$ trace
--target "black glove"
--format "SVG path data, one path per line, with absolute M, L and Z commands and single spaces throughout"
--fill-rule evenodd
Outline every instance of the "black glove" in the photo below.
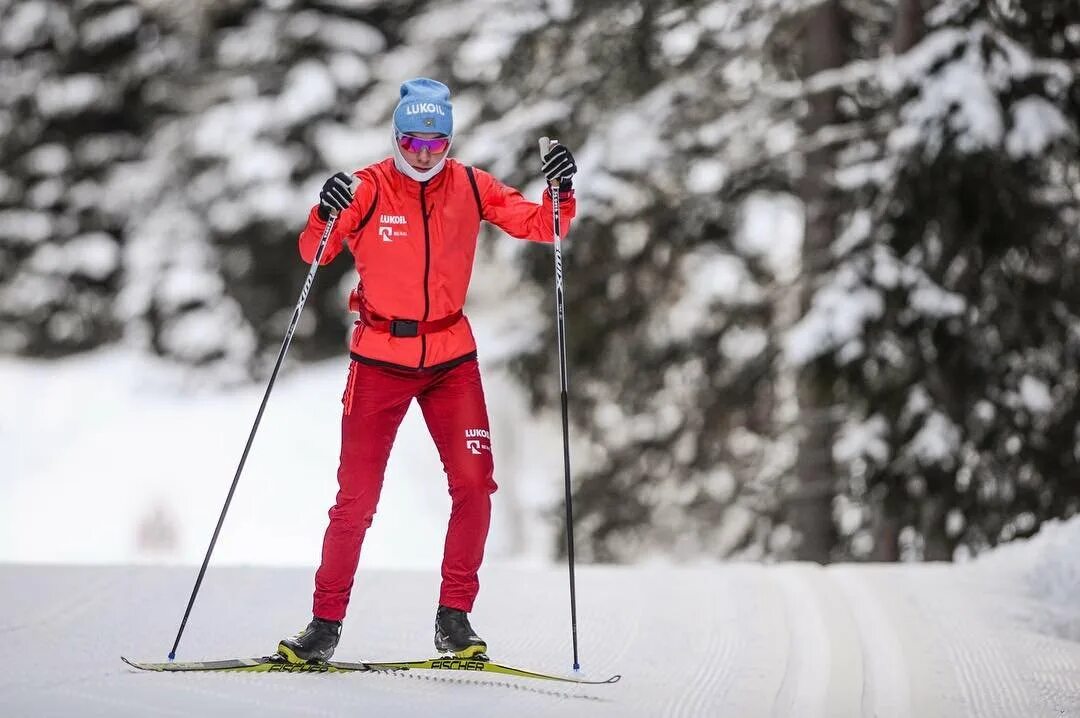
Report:
M 560 190 L 564 186 L 569 190 L 571 179 L 578 169 L 572 154 L 564 145 L 556 143 L 543 157 L 541 170 L 549 184 L 556 181 L 560 183 Z
M 338 172 L 326 181 L 319 196 L 320 201 L 318 212 L 321 219 L 326 222 L 330 216 L 335 215 L 347 208 L 351 203 L 353 198 L 352 187 L 354 181 L 353 177 L 342 172 Z

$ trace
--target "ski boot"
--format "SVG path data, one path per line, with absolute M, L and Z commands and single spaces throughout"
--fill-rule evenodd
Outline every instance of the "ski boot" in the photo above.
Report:
M 342 625 L 340 621 L 330 621 L 314 617 L 305 629 L 294 636 L 281 641 L 278 646 L 278 654 L 289 663 L 304 663 L 325 662 L 331 658 L 340 639 Z
M 478 636 L 469 624 L 468 616 L 466 612 L 440 605 L 437 610 L 435 625 L 435 635 L 434 639 L 436 650 L 445 655 L 450 655 L 460 658 L 469 658 L 481 660 L 488 660 L 486 642 Z

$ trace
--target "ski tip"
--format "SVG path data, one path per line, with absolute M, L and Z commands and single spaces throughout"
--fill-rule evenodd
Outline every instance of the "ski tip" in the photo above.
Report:
M 619 682 L 621 678 L 621 674 L 615 674 L 605 682 L 608 683 L 615 683 Z

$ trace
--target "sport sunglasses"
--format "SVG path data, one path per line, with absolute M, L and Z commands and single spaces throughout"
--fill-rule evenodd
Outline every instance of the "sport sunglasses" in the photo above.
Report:
M 438 154 L 443 152 L 449 147 L 450 141 L 450 137 L 422 138 L 406 134 L 399 133 L 397 137 L 397 141 L 401 149 L 414 153 L 418 153 L 426 149 L 430 154 Z

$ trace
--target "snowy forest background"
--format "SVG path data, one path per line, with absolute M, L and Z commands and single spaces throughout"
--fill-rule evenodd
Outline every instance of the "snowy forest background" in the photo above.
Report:
M 295 238 L 323 178 L 386 157 L 398 83 L 418 73 L 442 79 L 454 89 L 456 155 L 538 198 L 536 137 L 557 136 L 577 155 L 579 212 L 567 249 L 566 276 L 579 553 L 585 560 L 632 561 L 647 547 L 674 557 L 864 560 L 960 559 L 1080 509 L 1080 244 L 1077 240 L 1080 187 L 1080 5 L 1029 0 L 720 0 L 637 2 L 550 0 L 214 0 L 0 0 L 0 355 L 49 361 L 119 344 L 189 367 L 193 382 L 214 387 L 265 381 L 307 268 L 296 259 Z M 501 238 L 487 229 L 478 271 L 503 282 L 478 301 L 536 298 L 504 331 L 520 337 L 506 358 L 537 409 L 557 407 L 550 250 Z M 290 357 L 306 362 L 343 354 L 352 319 L 343 306 L 354 270 L 339 261 L 320 272 Z

